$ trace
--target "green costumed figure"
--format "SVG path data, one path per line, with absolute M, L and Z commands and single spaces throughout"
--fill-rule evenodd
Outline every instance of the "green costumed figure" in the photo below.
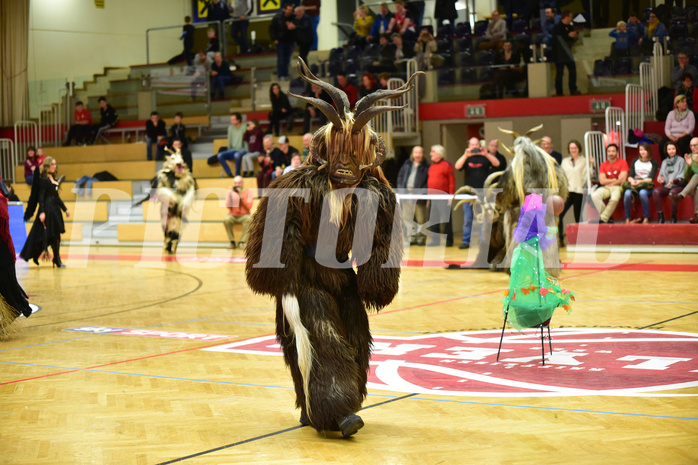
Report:
M 544 226 L 547 207 L 539 194 L 528 194 L 525 199 L 513 238 L 517 245 L 512 254 L 510 283 L 506 296 L 502 299 L 505 320 L 520 331 L 527 328 L 548 326 L 555 309 L 561 307 L 569 312 L 571 310 L 570 301 L 574 301 L 574 295 L 568 290 L 561 287 L 560 282 L 545 271 L 542 252 L 556 241 L 557 228 Z

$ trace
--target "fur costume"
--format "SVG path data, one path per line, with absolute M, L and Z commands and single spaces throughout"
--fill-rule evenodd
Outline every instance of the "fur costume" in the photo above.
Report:
M 16 255 L 12 239 L 9 230 L 9 216 L 7 199 L 0 192 L 0 341 L 12 335 L 14 328 L 11 323 L 22 314 L 26 317 L 30 316 L 32 311 L 27 300 L 27 295 L 18 283 L 15 268 Z
M 170 254 L 175 254 L 179 239 L 182 221 L 193 201 L 196 188 L 196 183 L 179 151 L 167 157 L 162 169 L 157 173 L 157 184 L 156 197 L 161 203 L 161 217 L 164 235 L 164 251 Z
M 314 105 L 325 114 L 330 122 L 315 133 L 310 145 L 310 154 L 303 165 L 276 179 L 262 198 L 252 219 L 246 253 L 246 280 L 254 292 L 276 297 L 277 338 L 282 347 L 286 364 L 290 367 L 296 393 L 296 406 L 301 409 L 301 424 L 313 426 L 317 431 L 338 430 L 347 438 L 363 426 L 363 421 L 357 414 L 367 393 L 366 385 L 372 341 L 366 309 L 378 311 L 390 303 L 398 290 L 402 252 L 401 216 L 396 198 L 379 165 L 385 157 L 384 143 L 367 123 L 375 115 L 403 107 L 371 106 L 380 99 L 398 97 L 411 89 L 414 76 L 400 89 L 373 93 L 359 101 L 352 112 L 344 92 L 315 77 L 299 59 L 299 75 L 308 82 L 319 85 L 331 96 L 335 106 L 315 98 L 295 96 Z M 278 251 L 279 266 L 268 265 L 272 248 Z
M 561 168 L 550 155 L 537 146 L 538 141 L 533 141 L 528 137 L 531 133 L 542 129 L 542 124 L 521 136 L 513 131 L 499 129 L 505 133 L 513 135 L 515 139 L 512 150 L 500 142 L 501 146 L 513 157 L 510 164 L 505 171 L 494 173 L 488 177 L 485 183 L 485 193 L 478 201 L 481 207 L 480 220 L 491 221 L 492 225 L 487 261 L 494 268 L 503 263 L 508 271 L 509 258 L 514 246 L 512 239 L 520 213 L 520 209 L 527 195 L 534 192 L 543 195 L 544 202 L 552 203 L 552 197 L 560 197 L 563 205 L 568 195 L 567 179 Z M 557 247 L 550 247 L 543 253 L 546 269 L 552 276 L 559 277 L 560 269 Z M 557 215 L 549 215 L 548 221 L 556 221 L 546 226 L 557 226 Z M 474 193 L 467 185 L 457 191 L 457 193 L 469 192 Z M 493 191 L 496 187 L 500 192 L 495 195 Z

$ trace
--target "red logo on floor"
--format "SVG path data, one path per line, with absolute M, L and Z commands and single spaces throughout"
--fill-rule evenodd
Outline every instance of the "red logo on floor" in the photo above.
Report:
M 450 333 L 405 337 L 375 336 L 368 387 L 381 390 L 438 395 L 475 396 L 503 396 L 636 395 L 650 396 L 661 391 L 698 387 L 698 334 L 661 331 L 576 328 L 578 329 L 552 329 L 552 356 L 547 338 L 541 343 L 540 335 L 531 330 L 522 333 L 506 330 L 498 362 L 496 361 L 501 331 L 481 331 Z M 269 355 L 282 355 L 273 335 L 258 338 L 202 349 L 209 351 Z M 540 362 L 543 349 L 545 353 L 545 366 Z

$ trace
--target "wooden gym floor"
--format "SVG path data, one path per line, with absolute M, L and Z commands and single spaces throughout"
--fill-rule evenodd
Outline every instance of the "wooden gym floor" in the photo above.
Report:
M 22 322 L 18 336 L 0 343 L 0 464 L 225 464 L 238 463 L 273 464 L 328 463 L 355 464 L 599 464 L 695 464 L 698 460 L 698 351 L 698 259 L 692 254 L 563 255 L 565 284 L 578 295 L 571 314 L 558 310 L 552 320 L 553 356 L 540 364 L 541 343 L 534 331 L 506 331 L 501 362 L 495 360 L 502 322 L 500 298 L 508 283 L 506 274 L 477 270 L 449 270 L 436 266 L 417 266 L 429 249 L 412 248 L 397 298 L 382 312 L 369 318 L 376 343 L 369 394 L 360 413 L 366 426 L 349 439 L 299 426 L 290 376 L 273 344 L 274 308 L 269 298 L 253 295 L 246 286 L 241 252 L 218 249 L 182 250 L 176 261 L 161 261 L 159 249 L 78 247 L 64 251 L 65 270 L 17 262 L 21 283 L 41 310 Z M 464 250 L 446 249 L 446 260 L 464 257 Z M 436 346 L 449 353 L 426 354 Z M 513 358 L 517 350 L 533 357 Z

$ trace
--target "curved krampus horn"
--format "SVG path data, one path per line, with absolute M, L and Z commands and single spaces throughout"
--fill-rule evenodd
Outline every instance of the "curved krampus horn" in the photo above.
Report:
M 335 105 L 335 109 L 325 102 L 321 105 L 318 104 L 318 99 L 300 96 L 287 92 L 292 96 L 311 103 L 323 112 L 333 124 L 336 128 L 342 128 L 345 113 L 350 109 L 349 101 L 346 95 L 343 91 L 313 75 L 303 60 L 299 57 L 297 68 L 300 77 L 310 83 L 315 84 L 325 90 L 332 99 Z M 331 111 L 326 109 L 331 107 Z
M 510 148 L 500 140 L 498 142 L 505 152 L 508 153 L 512 158 L 514 155 L 514 153 L 512 149 Z
M 381 165 L 385 158 L 387 154 L 385 143 L 380 135 L 374 133 L 371 140 L 375 145 L 375 152 L 376 156 L 372 164 L 366 165 L 360 165 L 359 169 L 363 170 L 367 168 L 374 168 Z
M 460 188 L 454 193 L 453 197 L 455 200 L 455 196 L 461 194 L 469 194 L 477 196 L 477 194 L 471 186 L 465 185 Z M 477 203 L 477 199 L 462 199 L 456 203 L 453 207 L 454 212 L 459 207 L 465 203 Z
M 418 75 L 424 75 L 424 72 L 418 71 L 412 75 L 408 81 L 404 85 L 397 89 L 391 90 L 380 90 L 366 96 L 359 101 L 355 106 L 353 132 L 359 132 L 364 125 L 374 117 L 380 114 L 390 111 L 399 109 L 403 109 L 407 106 L 381 106 L 371 107 L 375 102 L 381 99 L 388 98 L 393 99 L 401 96 L 413 88 L 413 82 Z
M 519 138 L 520 136 L 516 131 L 505 129 L 498 127 L 498 130 L 503 133 L 511 135 L 515 138 L 513 139 Z
M 540 130 L 543 128 L 543 124 L 541 124 L 537 126 L 528 130 L 524 135 L 527 137 L 531 134 Z

